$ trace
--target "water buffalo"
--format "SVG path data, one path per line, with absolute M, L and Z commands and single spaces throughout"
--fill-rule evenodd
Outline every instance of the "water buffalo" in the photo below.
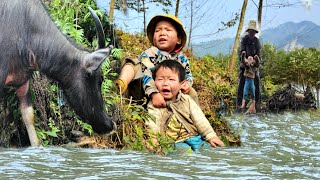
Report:
M 64 91 L 69 103 L 80 117 L 92 125 L 94 131 L 98 133 L 105 133 L 111 131 L 113 127 L 112 121 L 105 111 L 104 105 L 101 94 L 102 73 L 100 65 L 110 53 L 111 47 L 105 48 L 104 37 L 101 24 L 99 19 L 95 19 L 99 40 L 99 49 L 93 52 L 89 52 L 79 49 L 66 39 L 51 19 L 40 0 L 0 0 L 0 6 L 0 97 L 4 96 L 3 89 L 6 86 L 11 86 L 15 88 L 19 101 L 22 118 L 26 126 L 31 146 L 37 146 L 40 144 L 34 126 L 34 113 L 31 102 L 31 95 L 29 91 L 29 80 L 33 72 L 37 70 L 54 80 L 58 81 Z M 92 16 L 97 17 L 95 13 L 91 10 Z

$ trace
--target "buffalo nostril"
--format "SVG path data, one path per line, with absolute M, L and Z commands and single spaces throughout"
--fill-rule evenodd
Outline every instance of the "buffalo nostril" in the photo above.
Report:
M 97 133 L 100 134 L 104 134 L 109 132 L 113 130 L 113 125 L 112 120 L 108 117 L 107 117 L 102 120 L 98 122 L 94 122 L 92 125 L 93 130 Z

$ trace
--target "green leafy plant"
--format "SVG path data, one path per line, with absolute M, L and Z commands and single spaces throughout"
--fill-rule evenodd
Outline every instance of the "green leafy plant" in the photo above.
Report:
M 312 48 L 306 49 L 308 48 L 303 48 L 294 50 L 289 52 L 281 51 L 283 50 L 278 50 L 273 46 L 269 44 L 265 44 L 262 49 L 262 55 L 263 63 L 262 67 L 264 76 L 268 76 L 268 80 L 278 84 L 293 83 L 305 86 L 316 87 L 318 82 L 320 78 L 320 74 L 319 72 L 320 66 L 318 62 L 320 57 L 320 51 L 316 49 Z
M 37 128 L 36 131 L 37 129 L 37 135 L 42 141 L 42 145 L 46 146 L 50 144 L 51 142 L 52 144 L 52 139 L 49 137 L 57 138 L 58 136 L 57 132 L 58 134 L 60 131 L 58 127 L 56 127 L 54 122 L 51 117 L 49 120 L 49 124 L 48 125 L 50 129 L 48 130 L 41 129 Z
M 112 54 L 113 59 L 115 59 L 119 60 L 123 59 L 124 53 L 123 54 L 123 49 L 117 48 L 113 48 L 112 51 L 111 56 Z
M 76 119 L 77 124 L 81 127 L 81 130 L 85 132 L 85 131 L 88 132 L 89 135 L 92 135 L 93 131 L 92 126 L 90 124 L 86 123 L 81 120 L 77 118 Z

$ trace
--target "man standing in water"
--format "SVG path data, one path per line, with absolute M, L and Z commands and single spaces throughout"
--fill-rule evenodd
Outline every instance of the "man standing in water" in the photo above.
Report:
M 252 56 L 254 58 L 256 62 L 261 62 L 260 59 L 260 52 L 261 46 L 259 40 L 255 35 L 259 32 L 256 27 L 256 21 L 252 20 L 251 20 L 246 31 L 247 34 L 241 39 L 240 50 L 240 67 L 238 83 L 237 96 L 237 107 L 238 111 L 242 103 L 243 92 L 245 80 L 244 73 L 245 69 L 244 62 L 244 58 L 249 58 L 247 57 Z M 249 113 L 253 113 L 253 112 L 255 108 L 258 112 L 260 109 L 260 99 L 261 95 L 260 90 L 260 82 L 259 69 L 258 69 L 255 74 L 254 84 L 255 86 L 255 98 L 256 104 L 254 109 L 254 104 L 251 104 L 248 110 Z

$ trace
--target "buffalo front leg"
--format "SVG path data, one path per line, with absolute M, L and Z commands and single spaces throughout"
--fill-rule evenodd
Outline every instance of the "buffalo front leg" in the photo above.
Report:
M 17 94 L 20 104 L 20 108 L 22 116 L 22 118 L 26 127 L 28 134 L 31 146 L 39 146 L 40 144 L 40 142 L 36 134 L 35 128 L 34 125 L 34 111 L 32 105 L 31 94 L 29 91 L 29 81 L 23 84 L 23 85 L 16 89 Z

